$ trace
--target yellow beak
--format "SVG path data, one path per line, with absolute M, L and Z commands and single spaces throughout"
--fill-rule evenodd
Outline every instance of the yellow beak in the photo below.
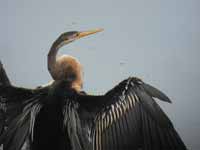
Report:
M 81 38 L 92 34 L 96 34 L 95 33 L 103 31 L 103 29 L 99 28 L 101 29 L 96 29 L 92 30 L 79 32 L 78 37 L 76 38 Z

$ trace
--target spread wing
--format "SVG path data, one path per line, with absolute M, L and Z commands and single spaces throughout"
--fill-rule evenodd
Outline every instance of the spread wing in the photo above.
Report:
M 35 96 L 19 104 L 8 104 L 8 106 L 5 115 L 5 129 L 0 137 L 0 144 L 3 144 L 4 149 L 7 150 L 20 150 L 24 144 L 27 138 L 30 136 L 33 138 L 33 131 L 36 117 L 43 105 L 42 106 L 41 100 L 42 96 L 40 95 L 35 95 Z
M 92 135 L 93 149 L 98 150 L 124 150 L 128 149 L 147 150 L 172 150 L 179 149 L 183 150 L 187 148 L 186 147 L 177 133 L 169 119 L 156 102 L 154 98 L 156 98 L 168 102 L 170 102 L 169 98 L 159 90 L 143 82 L 139 79 L 135 78 L 130 78 L 125 80 L 103 96 L 97 97 L 88 96 L 84 96 L 80 97 L 80 104 L 88 110 L 94 111 L 98 108 L 92 129 Z
M 42 106 L 41 102 L 42 98 L 47 95 L 46 94 L 45 89 L 35 89 L 35 90 L 16 87 L 12 85 L 11 84 L 1 63 L 0 61 L 0 145 L 3 144 L 3 148 L 6 150 L 20 150 L 25 142 L 28 136 L 29 135 L 33 134 L 33 131 L 35 119 L 37 114 L 41 108 Z
M 9 78 L 8 78 L 6 73 L 3 67 L 3 65 L 0 60 L 0 85 L 11 85 Z

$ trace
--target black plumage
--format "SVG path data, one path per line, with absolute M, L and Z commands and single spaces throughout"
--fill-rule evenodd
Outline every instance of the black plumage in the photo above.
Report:
M 0 145 L 2 145 L 4 150 L 20 150 L 26 146 L 28 150 L 81 150 L 172 150 L 186 150 L 186 147 L 178 134 L 174 128 L 171 121 L 156 102 L 154 98 L 171 103 L 171 100 L 163 93 L 157 89 L 137 78 L 131 77 L 123 81 L 103 95 L 88 95 L 82 91 L 83 82 L 82 79 L 82 69 L 81 65 L 74 57 L 68 56 L 56 57 L 59 48 L 80 38 L 88 35 L 102 31 L 102 29 L 80 32 L 79 31 L 63 33 L 53 44 L 48 55 L 48 69 L 54 80 L 51 84 L 33 89 L 20 88 L 12 85 L 1 63 L 0 64 Z
M 1 85 L 0 89 L 1 101 L 3 96 L 3 98 L 6 109 L 1 109 L 1 115 L 6 119 L 1 119 L 1 126 L 5 120 L 4 130 L 0 137 L 0 141 L 3 145 L 5 150 L 20 150 L 27 139 L 29 139 L 32 150 L 52 149 L 64 150 L 71 149 L 75 150 L 78 149 L 113 150 L 131 149 L 154 150 L 161 150 L 178 149 L 182 150 L 187 149 L 174 128 L 171 122 L 158 105 L 154 99 L 155 97 L 165 101 L 170 102 L 169 98 L 160 91 L 151 86 L 146 84 L 139 79 L 132 77 L 123 81 L 118 85 L 104 95 L 98 96 L 87 95 L 83 93 L 78 93 L 75 90 L 71 89 L 67 81 L 60 81 L 60 83 L 50 85 L 45 87 L 39 88 L 33 90 L 15 87 L 11 85 Z

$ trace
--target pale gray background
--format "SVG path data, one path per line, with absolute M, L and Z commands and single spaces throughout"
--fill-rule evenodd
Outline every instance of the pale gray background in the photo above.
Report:
M 163 90 L 173 101 L 172 105 L 161 102 L 162 108 L 166 111 L 173 122 L 175 127 L 178 131 L 189 148 L 195 150 L 200 149 L 200 113 L 199 109 L 200 103 L 199 79 L 200 75 L 199 67 L 200 63 L 199 58 L 200 54 L 199 50 L 200 46 L 200 0 L 106 0 L 64 0 L 60 1 L 34 0 L 0 0 L 0 57 L 12 82 L 19 86 L 28 87 L 34 87 L 48 82 L 51 78 L 47 71 L 46 57 L 49 49 L 52 43 L 58 36 L 62 32 L 73 30 L 81 30 L 92 29 L 98 27 L 105 28 L 104 32 L 88 37 L 62 48 L 61 53 L 68 53 L 77 57 L 83 65 L 85 70 L 85 84 L 84 89 L 94 94 L 104 93 L 115 85 L 120 81 L 130 76 L 137 76 L 141 78 L 145 81 Z

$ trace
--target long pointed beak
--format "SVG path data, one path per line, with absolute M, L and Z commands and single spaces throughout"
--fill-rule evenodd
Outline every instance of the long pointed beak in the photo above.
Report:
M 103 31 L 103 29 L 99 28 L 101 29 L 96 29 L 92 30 L 79 32 L 78 37 L 76 38 L 80 38 L 93 34 Z

